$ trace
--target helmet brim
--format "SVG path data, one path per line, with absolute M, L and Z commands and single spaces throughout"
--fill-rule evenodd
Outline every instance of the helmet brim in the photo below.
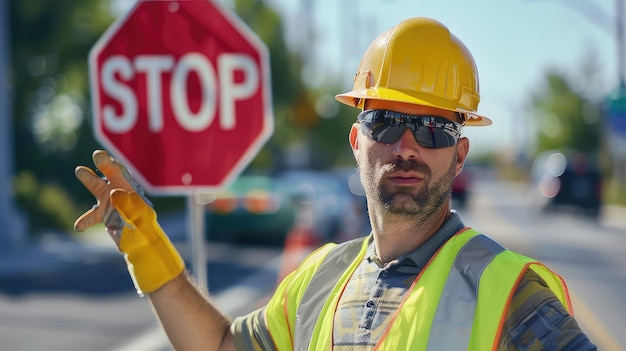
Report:
M 395 90 L 377 87 L 377 89 L 367 89 L 365 94 L 358 93 L 353 91 L 341 94 L 335 96 L 336 100 L 349 106 L 362 109 L 364 104 L 365 100 L 378 100 L 399 102 L 432 107 L 465 114 L 465 126 L 487 126 L 493 123 L 491 119 L 487 117 L 468 110 L 456 108 L 447 108 L 444 103 L 434 103 L 424 99 Z

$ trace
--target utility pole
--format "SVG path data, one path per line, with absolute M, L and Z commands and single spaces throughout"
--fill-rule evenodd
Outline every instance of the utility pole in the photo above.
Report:
M 617 47 L 617 60 L 619 85 L 614 96 L 609 99 L 608 110 L 608 124 L 612 126 L 611 130 L 608 130 L 609 136 L 609 141 L 611 146 L 613 180 L 618 193 L 622 194 L 626 192 L 626 154 L 624 147 L 626 144 L 626 46 L 624 36 L 624 0 L 615 0 L 615 5 L 616 13 L 615 24 Z
M 626 66 L 626 52 L 624 36 L 624 0 L 615 0 L 616 14 L 616 26 L 617 56 L 617 62 L 619 78 L 619 85 L 620 89 L 626 88 L 625 84 L 626 78 L 626 72 L 625 74 Z
M 306 65 L 316 65 L 315 50 L 316 37 L 314 23 L 315 20 L 313 4 L 313 0 L 300 0 L 300 11 L 298 16 L 302 30 L 299 39 L 300 47 L 298 48 Z
M 14 149 L 12 133 L 13 130 L 12 125 L 11 93 L 9 90 L 9 77 L 10 73 L 9 54 L 10 47 L 9 38 L 9 23 L 8 8 L 9 4 L 7 0 L 0 0 L 0 227 L 3 228 L 0 232 L 0 252 L 3 250 L 9 250 L 25 242 L 25 237 L 24 222 L 17 212 L 14 203 L 13 180 L 14 166 L 13 161 Z

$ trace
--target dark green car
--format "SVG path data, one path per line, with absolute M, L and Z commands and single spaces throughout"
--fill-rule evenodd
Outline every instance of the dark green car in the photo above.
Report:
M 256 244 L 283 245 L 287 232 L 292 228 L 295 218 L 295 212 L 290 193 L 287 189 L 281 188 L 280 183 L 268 176 L 240 176 L 225 190 L 217 193 L 215 200 L 206 205 L 206 224 L 208 240 Z

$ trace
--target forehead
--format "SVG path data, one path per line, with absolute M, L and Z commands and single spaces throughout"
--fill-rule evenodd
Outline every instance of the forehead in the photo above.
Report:
M 428 106 L 404 103 L 400 102 L 380 100 L 366 100 L 365 102 L 364 109 L 368 110 L 373 109 L 384 109 L 408 114 L 421 115 L 430 115 L 444 117 L 453 121 L 457 121 L 456 112 L 450 111 Z

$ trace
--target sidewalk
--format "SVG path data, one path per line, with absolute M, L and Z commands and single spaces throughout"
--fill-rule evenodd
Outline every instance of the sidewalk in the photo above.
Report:
M 100 246 L 69 239 L 52 237 L 34 242 L 28 243 L 16 248 L 10 249 L 3 249 L 0 253 L 0 279 L 11 277 L 23 277 L 29 275 L 39 276 L 49 274 L 53 274 L 66 269 L 74 267 L 78 264 L 94 265 L 111 261 L 112 260 L 119 260 L 119 253 L 113 248 L 107 248 Z
M 49 234 L 34 242 L 28 242 L 21 246 L 10 249 L 0 249 L 0 279 L 17 276 L 50 274 L 79 265 L 88 265 L 109 264 L 113 262 L 123 261 L 121 254 L 107 233 L 103 226 L 96 226 L 82 233 L 74 233 L 64 236 L 56 234 Z M 186 224 L 184 215 L 179 213 L 165 215 L 158 219 L 161 225 L 173 242 L 185 241 Z
M 626 235 L 626 206 L 604 205 L 600 222 L 603 226 L 616 229 L 623 230 Z

